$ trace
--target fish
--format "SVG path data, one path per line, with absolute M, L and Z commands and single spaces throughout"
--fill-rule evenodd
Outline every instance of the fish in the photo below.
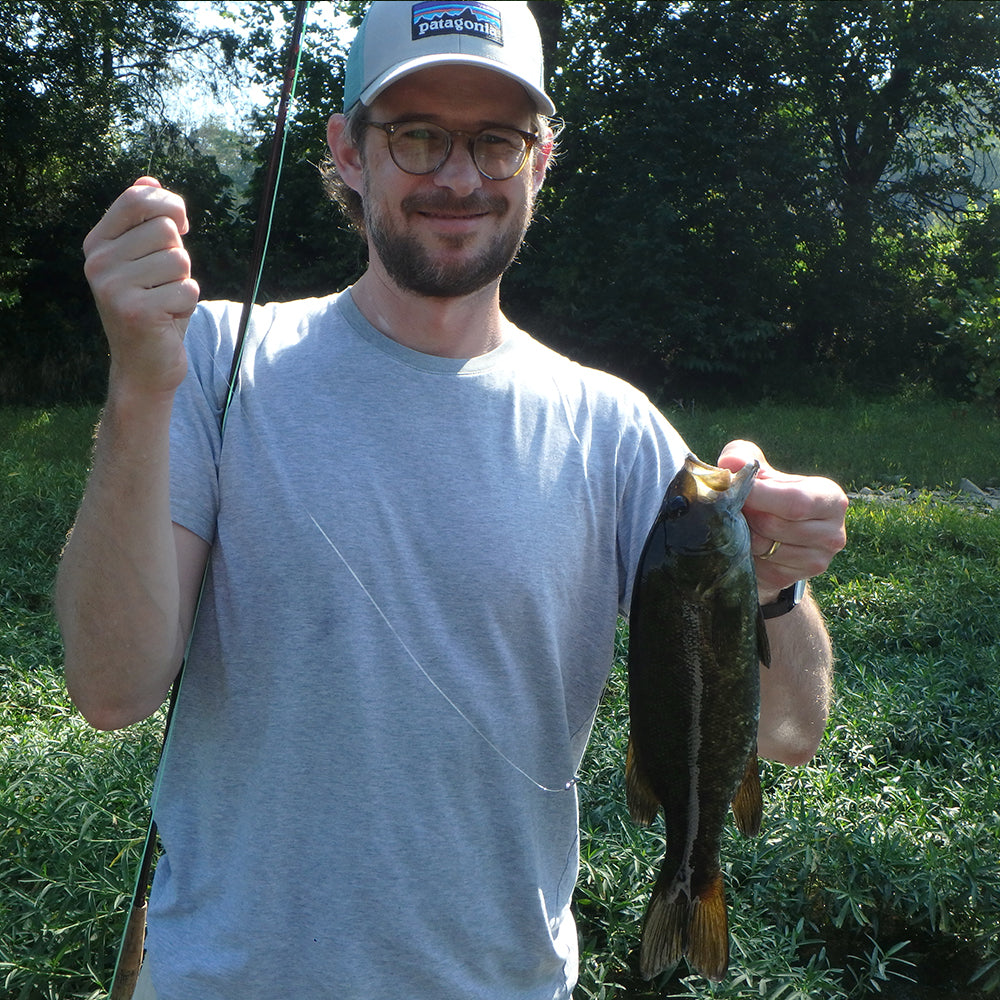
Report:
M 644 917 L 639 956 L 639 972 L 647 980 L 675 967 L 683 956 L 692 970 L 715 982 L 725 977 L 729 962 L 728 914 L 720 859 L 721 839 L 731 803 L 740 833 L 755 837 L 762 823 L 762 804 L 757 747 L 760 694 L 760 664 L 770 660 L 750 546 L 750 531 L 741 511 L 759 468 L 753 461 L 735 473 L 704 463 L 691 453 L 668 487 L 644 546 L 636 574 L 630 608 L 628 662 L 630 727 L 625 776 L 627 804 L 634 822 L 648 827 L 663 809 L 666 851 Z

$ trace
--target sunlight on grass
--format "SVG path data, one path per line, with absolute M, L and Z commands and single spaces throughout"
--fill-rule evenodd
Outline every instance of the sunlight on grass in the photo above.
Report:
M 905 399 L 876 402 L 833 401 L 829 407 L 760 404 L 752 408 L 668 410 L 667 415 L 702 459 L 713 460 L 727 441 L 739 437 L 758 442 L 771 464 L 784 470 L 827 476 L 849 489 L 903 485 L 928 489 L 957 486 L 964 477 L 982 488 L 1000 486 L 1000 424 L 988 407 L 929 399 Z

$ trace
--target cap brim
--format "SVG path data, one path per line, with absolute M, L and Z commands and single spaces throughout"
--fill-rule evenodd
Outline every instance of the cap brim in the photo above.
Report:
M 422 69 L 443 65 L 469 65 L 483 68 L 508 77 L 521 85 L 534 103 L 538 112 L 549 117 L 555 113 L 555 105 L 545 92 L 527 82 L 523 78 L 490 59 L 459 53 L 437 53 L 426 55 L 398 64 L 378 77 L 360 94 L 359 99 L 362 104 L 369 105 L 387 88 L 402 78 Z

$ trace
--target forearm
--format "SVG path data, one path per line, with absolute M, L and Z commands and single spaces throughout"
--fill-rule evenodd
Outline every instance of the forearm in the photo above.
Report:
M 91 723 L 100 728 L 118 728 L 150 715 L 161 703 L 180 665 L 185 641 L 181 621 L 177 559 L 169 508 L 169 427 L 172 393 L 135 397 L 116 391 L 113 385 L 97 436 L 93 467 L 78 517 L 65 549 L 56 581 L 55 609 L 64 640 L 66 680 L 71 697 Z
M 821 613 L 809 593 L 791 612 L 766 622 L 771 654 L 771 667 L 761 667 L 761 711 L 758 735 L 758 748 L 761 755 L 788 764 L 806 763 L 815 752 L 823 735 L 829 712 L 832 683 L 832 647 Z

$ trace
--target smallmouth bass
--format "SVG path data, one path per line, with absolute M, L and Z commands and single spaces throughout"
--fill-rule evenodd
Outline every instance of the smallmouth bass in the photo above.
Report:
M 626 769 L 626 799 L 634 821 L 649 826 L 663 807 L 667 850 L 645 916 L 640 953 L 640 972 L 647 980 L 676 965 L 683 955 L 692 969 L 717 982 L 726 974 L 729 958 L 728 920 L 720 859 L 721 837 L 731 802 L 740 832 L 750 837 L 759 831 L 762 809 L 757 750 L 761 663 L 770 663 L 750 547 L 750 532 L 741 511 L 759 467 L 755 461 L 736 473 L 708 465 L 689 455 L 667 490 L 641 556 L 632 594 L 628 659 L 630 730 Z

